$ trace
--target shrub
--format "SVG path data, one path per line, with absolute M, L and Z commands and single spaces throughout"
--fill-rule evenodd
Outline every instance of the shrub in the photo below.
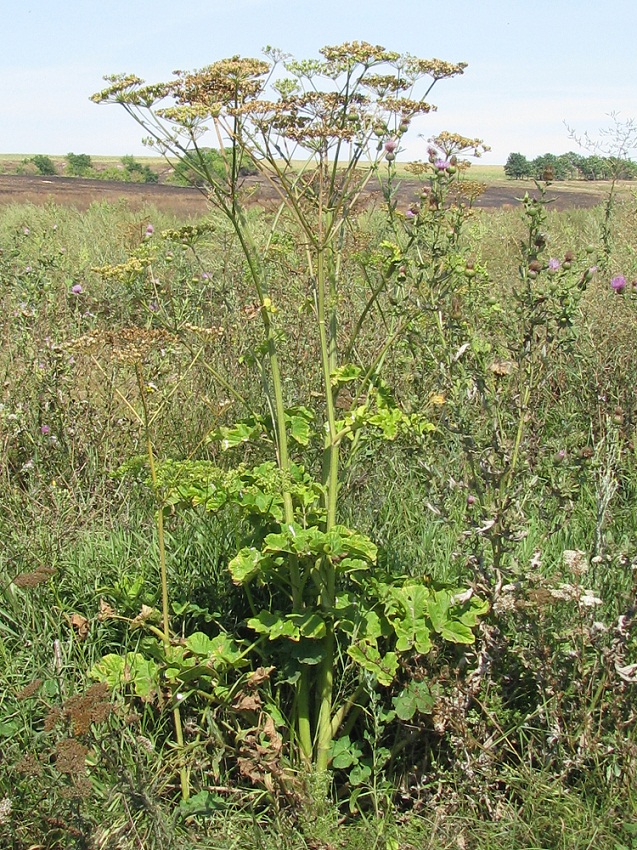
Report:
M 36 155 L 31 158 L 31 161 L 37 170 L 38 174 L 47 176 L 52 175 L 56 175 L 56 170 L 55 165 L 49 156 L 43 155 Z
M 88 176 L 93 170 L 91 158 L 88 154 L 75 154 L 71 152 L 65 156 L 67 164 L 67 174 L 71 176 Z
M 143 165 L 136 160 L 131 156 L 125 156 L 120 159 L 123 166 L 128 180 L 134 182 L 153 183 L 157 183 L 159 179 L 159 175 L 146 164 Z
M 224 156 L 215 148 L 199 148 L 187 151 L 175 166 L 173 174 L 173 181 L 181 185 L 202 187 L 213 181 L 226 180 L 228 157 L 232 156 L 232 150 L 227 148 Z M 257 174 L 257 170 L 244 156 L 238 171 L 240 177 Z
M 531 164 L 523 154 L 519 153 L 511 153 L 508 158 L 504 168 L 505 175 L 510 178 L 517 179 L 527 178 L 531 176 L 532 170 Z

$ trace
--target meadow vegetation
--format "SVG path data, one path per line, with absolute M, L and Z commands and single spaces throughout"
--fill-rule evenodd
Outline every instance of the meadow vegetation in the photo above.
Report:
M 202 220 L 176 221 L 156 211 L 95 204 L 85 213 L 54 206 L 7 206 L 0 213 L 1 378 L 0 645 L 0 841 L 5 847 L 416 848 L 632 848 L 637 846 L 635 691 L 637 687 L 637 586 L 635 441 L 637 421 L 635 197 L 624 195 L 594 210 L 551 211 L 551 185 L 538 183 L 515 210 L 488 212 L 472 208 L 480 187 L 466 161 L 483 143 L 444 132 L 431 140 L 428 161 L 410 166 L 422 187 L 406 209 L 394 203 L 401 142 L 434 82 L 462 73 L 463 66 L 413 59 L 359 43 L 324 50 L 321 63 L 299 63 L 271 52 L 270 63 L 286 70 L 275 100 L 262 99 L 269 64 L 236 58 L 149 88 L 133 77 L 113 78 L 101 98 L 125 105 L 172 157 L 187 151 L 211 198 L 211 212 Z M 257 206 L 243 183 L 246 160 L 279 189 L 280 203 Z M 200 144 L 203 119 L 226 141 L 213 165 Z M 368 209 L 358 199 L 372 180 L 384 202 Z M 298 169 L 299 146 L 310 152 L 306 169 Z

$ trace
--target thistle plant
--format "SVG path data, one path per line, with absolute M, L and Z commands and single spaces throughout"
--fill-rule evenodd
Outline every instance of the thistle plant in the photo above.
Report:
M 461 74 L 465 65 L 405 56 L 370 44 L 355 42 L 321 50 L 321 60 L 298 61 L 268 47 L 265 61 L 232 57 L 192 73 L 177 72 L 172 82 L 147 85 L 136 76 L 116 76 L 94 101 L 120 104 L 143 127 L 153 147 L 197 170 L 211 206 L 225 217 L 240 247 L 255 301 L 242 307 L 261 319 L 262 339 L 250 354 L 263 388 L 263 404 L 255 410 L 213 361 L 203 364 L 248 414 L 238 422 L 213 424 L 206 443 L 230 454 L 231 463 L 222 465 L 203 460 L 172 461 L 155 465 L 153 485 L 174 511 L 200 506 L 217 514 L 232 509 L 244 518 L 245 540 L 228 565 L 233 582 L 244 589 L 251 615 L 245 624 L 255 640 L 233 642 L 234 649 L 202 655 L 193 635 L 185 654 L 172 651 L 164 666 L 170 669 L 170 686 L 209 702 L 230 706 L 239 686 L 220 687 L 216 667 L 243 666 L 246 658 L 270 671 L 256 682 L 270 688 L 269 711 L 284 719 L 293 754 L 322 773 L 329 767 L 342 724 L 351 724 L 373 688 L 389 687 L 399 676 L 402 656 L 428 653 L 436 638 L 466 645 L 473 641 L 472 629 L 487 605 L 469 593 L 434 588 L 422 580 L 390 575 L 378 568 L 376 544 L 365 534 L 342 524 L 339 507 L 343 461 L 361 442 L 422 434 L 432 427 L 422 413 L 404 411 L 381 375 L 390 352 L 408 331 L 420 309 L 415 301 L 405 310 L 389 297 L 416 242 L 409 232 L 381 246 L 377 265 L 360 270 L 368 292 L 358 318 L 346 328 L 339 325 L 340 308 L 352 283 L 343 270 L 364 189 L 377 180 L 384 194 L 390 234 L 399 226 L 393 192 L 402 141 L 413 120 L 433 109 L 425 99 L 438 81 Z M 311 364 L 307 398 L 301 404 L 286 397 L 284 342 L 301 333 L 317 352 L 317 365 Z M 284 316 L 278 294 L 289 282 L 282 275 L 276 249 L 292 228 L 298 257 L 293 278 L 303 286 L 298 298 L 305 324 L 299 326 L 298 311 Z M 246 163 L 254 167 L 278 199 L 265 232 L 256 230 L 248 210 L 253 190 L 243 179 Z M 372 316 L 380 316 L 386 337 L 363 345 L 365 331 Z M 211 136 L 219 155 L 213 172 L 204 145 Z M 155 278 L 153 297 L 167 296 Z M 138 272 L 150 279 L 150 259 Z M 264 450 L 271 455 L 250 465 Z M 171 332 L 184 333 L 177 320 Z
M 468 253 L 468 246 L 459 238 L 471 208 L 456 200 L 456 212 L 444 219 L 456 224 L 446 232 L 425 225 L 419 240 L 431 258 L 439 254 L 439 239 L 447 240 L 435 266 L 439 272 L 428 281 L 429 303 L 416 341 L 434 367 L 426 383 L 441 406 L 434 441 L 442 435 L 456 444 L 464 457 L 464 480 L 459 485 L 466 488 L 466 514 L 477 563 L 489 581 L 502 573 L 512 546 L 524 536 L 524 504 L 530 494 L 523 472 L 535 463 L 540 423 L 534 421 L 533 409 L 547 391 L 561 354 L 574 342 L 573 326 L 581 297 L 596 271 L 586 260 L 578 262 L 571 250 L 560 257 L 547 257 L 549 238 L 547 231 L 548 184 L 537 184 L 537 197 L 526 194 L 522 201 L 527 235 L 520 241 L 518 274 L 511 291 L 514 308 L 506 314 L 489 281 L 487 269 Z M 432 148 L 431 159 L 434 171 L 425 197 L 432 198 L 435 209 L 450 198 L 449 169 L 437 167 L 437 151 Z M 438 232 L 437 241 L 431 242 L 431 234 Z

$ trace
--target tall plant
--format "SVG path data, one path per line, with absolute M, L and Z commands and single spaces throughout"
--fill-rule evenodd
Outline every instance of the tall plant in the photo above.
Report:
M 400 433 L 421 432 L 431 427 L 421 414 L 402 411 L 381 375 L 389 351 L 414 320 L 416 311 L 395 310 L 387 297 L 402 273 L 391 242 L 381 247 L 379 264 L 363 270 L 370 290 L 357 321 L 346 328 L 339 327 L 339 311 L 344 295 L 343 261 L 360 197 L 373 179 L 381 181 L 388 217 L 396 230 L 404 221 L 395 204 L 396 156 L 413 119 L 432 110 L 425 99 L 437 81 L 462 73 L 464 65 L 405 56 L 370 44 L 355 42 L 321 50 L 321 60 L 298 61 L 267 48 L 267 61 L 232 57 L 192 73 L 178 72 L 171 82 L 148 85 L 135 76 L 116 76 L 93 100 L 120 104 L 143 127 L 155 148 L 199 170 L 211 205 L 226 217 L 240 246 L 262 324 L 264 338 L 253 354 L 262 374 L 264 409 L 209 434 L 224 449 L 271 444 L 274 458 L 252 467 L 240 462 L 225 470 L 203 462 L 159 465 L 154 488 L 173 504 L 200 504 L 217 512 L 232 504 L 250 521 L 243 545 L 228 566 L 234 583 L 243 587 L 253 615 L 246 623 L 255 634 L 254 658 L 280 668 L 279 682 L 289 690 L 279 705 L 286 712 L 290 739 L 302 760 L 323 772 L 329 765 L 340 728 L 359 711 L 368 688 L 391 684 L 397 678 L 401 655 L 428 653 L 435 635 L 452 642 L 472 643 L 472 629 L 485 605 L 470 594 L 432 588 L 421 580 L 387 575 L 377 567 L 377 549 L 371 538 L 340 523 L 341 454 L 365 438 L 393 439 Z M 268 256 L 289 221 L 295 223 L 302 262 L 296 274 L 305 280 L 311 323 L 291 330 L 317 345 L 321 390 L 308 393 L 307 404 L 291 406 L 286 396 L 280 344 L 285 326 L 275 292 L 281 282 Z M 250 161 L 280 200 L 265 237 L 254 230 L 242 173 Z M 375 312 L 381 313 L 385 334 L 369 357 L 357 355 L 360 333 Z M 213 137 L 226 169 L 210 170 L 209 137 Z M 269 589 L 269 607 L 258 606 L 254 588 Z M 196 679 L 191 664 L 179 687 Z M 320 462 L 312 469 L 313 446 L 317 446 Z M 225 387 L 239 397 L 236 388 L 219 375 Z M 208 698 L 224 699 L 213 687 Z M 407 230 L 405 250 L 413 243 Z

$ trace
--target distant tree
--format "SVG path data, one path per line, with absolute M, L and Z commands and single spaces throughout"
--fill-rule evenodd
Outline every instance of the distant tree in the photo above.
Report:
M 202 186 L 217 177 L 225 180 L 226 168 L 226 161 L 224 155 L 214 148 L 201 148 L 188 152 L 177 164 L 174 169 L 173 180 L 181 185 Z M 257 173 L 256 169 L 250 162 L 241 165 L 239 172 L 240 176 L 246 176 Z
M 597 180 L 608 179 L 611 175 L 608 158 L 597 155 L 592 155 L 587 157 L 583 157 L 579 165 L 579 169 L 583 179 L 591 181 Z
M 568 159 L 549 153 L 536 157 L 532 162 L 532 176 L 538 180 L 564 180 L 568 179 L 572 169 Z
M 35 155 L 30 160 L 36 168 L 38 174 L 48 176 L 57 174 L 56 169 L 54 164 L 50 157 L 45 155 Z
M 637 176 L 637 163 L 631 160 L 620 157 L 611 157 L 613 156 L 607 158 L 607 164 L 610 172 L 616 179 L 627 180 L 635 179 Z
M 521 179 L 530 177 L 532 173 L 531 165 L 526 157 L 520 153 L 511 153 L 505 163 L 504 170 L 506 176 L 512 179 Z
M 86 154 L 79 154 L 69 153 L 65 156 L 67 163 L 67 173 L 72 176 L 88 176 L 92 171 L 92 164 L 91 157 Z
M 559 171 L 564 174 L 563 179 L 570 180 L 578 179 L 579 175 L 577 162 L 582 157 L 574 152 L 568 152 L 558 156 L 559 164 Z
M 120 159 L 126 173 L 133 182 L 157 183 L 159 179 L 159 175 L 146 164 L 141 164 L 131 156 L 125 156 Z

